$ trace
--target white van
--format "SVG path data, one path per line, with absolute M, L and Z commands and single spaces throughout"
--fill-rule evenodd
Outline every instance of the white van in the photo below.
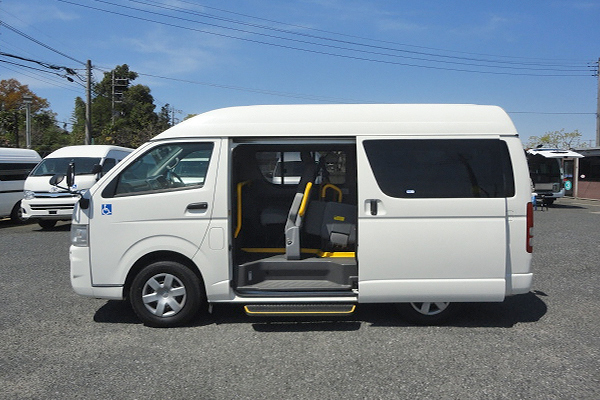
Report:
M 21 200 L 23 196 L 24 183 L 26 178 L 30 172 L 42 159 L 36 151 L 28 149 L 6 148 L 0 148 L 0 218 L 9 217 L 15 223 L 20 223 L 24 222 L 21 210 Z
M 83 145 L 64 147 L 55 151 L 46 157 L 31 173 L 25 181 L 22 205 L 24 218 L 35 218 L 42 228 L 51 228 L 60 220 L 71 220 L 74 206 L 79 197 L 71 192 L 66 188 L 60 188 L 50 185 L 49 178 L 56 174 L 64 174 L 69 164 L 74 163 L 75 173 L 77 177 L 77 184 L 72 189 L 80 191 L 91 187 L 103 175 L 134 150 L 132 149 L 107 145 Z
M 531 179 L 534 187 L 533 189 L 536 196 L 543 198 L 544 203 L 551 205 L 558 199 L 565 196 L 563 165 L 564 158 L 581 158 L 584 156 L 571 150 L 562 150 L 554 148 L 536 148 L 527 150 L 527 158 Z
M 82 197 L 74 211 L 70 247 L 71 280 L 74 290 L 81 295 L 109 299 L 129 299 L 140 320 L 151 326 L 172 326 L 187 322 L 210 304 L 233 303 L 242 304 L 249 315 L 347 315 L 360 303 L 398 303 L 411 319 L 428 324 L 440 323 L 453 311 L 456 302 L 501 302 L 507 296 L 529 292 L 532 281 L 531 265 L 533 212 L 530 183 L 525 155 L 513 123 L 503 110 L 494 106 L 460 105 L 283 105 L 227 108 L 201 114 L 172 127 L 136 150 L 129 158 L 110 171 Z M 303 165 L 299 184 L 273 184 L 268 175 L 281 152 L 300 153 Z M 183 180 L 176 170 L 187 159 L 208 159 Z

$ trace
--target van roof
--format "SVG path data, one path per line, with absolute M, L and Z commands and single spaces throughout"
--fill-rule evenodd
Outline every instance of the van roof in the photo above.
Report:
M 55 150 L 45 158 L 77 157 L 102 157 L 106 155 L 110 150 L 118 150 L 132 153 L 133 149 L 123 147 L 108 145 L 79 145 L 77 146 L 68 146 Z
M 207 112 L 188 119 L 156 136 L 153 140 L 195 137 L 300 137 L 333 136 L 344 137 L 360 135 L 409 135 L 472 134 L 516 135 L 517 131 L 507 113 L 498 106 L 435 104 L 338 104 L 336 105 L 265 105 L 225 108 Z
M 4 161 L 17 162 L 29 163 L 34 162 L 38 162 L 42 159 L 37 152 L 31 149 L 9 148 L 0 148 L 0 160 Z

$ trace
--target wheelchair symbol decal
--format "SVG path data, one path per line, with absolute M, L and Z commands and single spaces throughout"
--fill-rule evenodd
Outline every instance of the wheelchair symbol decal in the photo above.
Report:
M 104 215 L 112 215 L 112 204 L 102 204 L 101 209 L 101 214 Z

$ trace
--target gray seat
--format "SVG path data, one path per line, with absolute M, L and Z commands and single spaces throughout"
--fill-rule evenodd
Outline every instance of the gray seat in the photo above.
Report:
M 328 244 L 334 247 L 346 247 L 356 244 L 357 211 L 356 206 L 348 204 L 333 202 L 314 201 L 310 203 L 309 207 L 307 211 L 304 225 L 304 229 L 307 233 L 318 236 L 325 240 Z
M 303 216 L 300 212 L 300 207 L 305 196 L 311 196 L 306 190 L 309 183 L 314 184 L 318 171 L 317 165 L 309 152 L 301 152 L 301 158 L 303 166 L 303 172 L 293 200 L 289 210 L 285 225 L 285 235 L 286 257 L 289 260 L 297 260 L 301 258 L 301 253 L 300 234 Z

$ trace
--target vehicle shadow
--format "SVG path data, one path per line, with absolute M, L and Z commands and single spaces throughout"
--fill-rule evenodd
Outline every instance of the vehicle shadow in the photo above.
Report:
M 270 332 L 357 331 L 365 324 L 370 327 L 418 327 L 402 319 L 394 304 L 361 304 L 353 315 L 344 317 L 249 317 L 243 311 L 241 305 L 227 304 L 213 305 L 211 314 L 203 314 L 186 326 L 195 327 L 216 324 L 251 324 L 253 329 L 258 332 Z M 538 321 L 547 313 L 547 305 L 541 298 L 548 295 L 538 291 L 511 297 L 500 303 L 461 303 L 457 314 L 444 326 L 467 328 L 487 327 L 492 328 L 510 328 L 520 323 L 530 323 Z M 137 324 L 141 323 L 127 301 L 110 300 L 96 311 L 94 321 L 100 323 L 118 323 Z
M 59 222 L 58 224 L 53 227 L 49 228 L 42 228 L 42 227 L 38 225 L 35 229 L 32 229 L 36 232 L 55 232 L 66 231 L 70 231 L 71 226 L 71 222 L 67 222 L 63 223 Z
M 32 224 L 34 222 L 27 222 L 17 223 L 13 222 L 10 218 L 0 218 L 0 229 L 13 227 L 24 226 Z
M 587 209 L 587 207 L 583 206 L 569 204 L 565 204 L 555 203 L 551 205 L 550 204 L 549 209 Z

